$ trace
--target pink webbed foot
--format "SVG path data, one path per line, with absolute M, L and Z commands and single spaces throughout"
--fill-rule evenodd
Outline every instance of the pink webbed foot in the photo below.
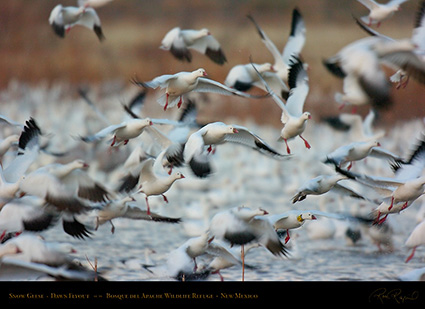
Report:
M 300 135 L 299 135 L 302 140 L 304 141 L 305 145 L 306 148 L 309 149 L 311 148 L 310 144 L 308 143 L 306 139 L 305 139 Z

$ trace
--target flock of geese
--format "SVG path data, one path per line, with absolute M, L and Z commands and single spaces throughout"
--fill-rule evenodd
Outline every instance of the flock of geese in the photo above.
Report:
M 381 146 L 379 140 L 384 138 L 385 132 L 375 133 L 372 125 L 377 111 L 392 108 L 391 83 L 397 83 L 397 87 L 406 87 L 408 78 L 412 77 L 420 83 L 425 83 L 425 14 L 425 1 L 421 1 L 411 37 L 401 40 L 392 39 L 377 32 L 375 28 L 394 14 L 405 0 L 393 0 L 386 4 L 379 4 L 372 0 L 357 0 L 370 10 L 370 15 L 355 20 L 368 36 L 344 47 L 333 56 L 325 59 L 323 63 L 330 73 L 344 80 L 342 92 L 335 95 L 336 103 L 370 106 L 370 114 L 364 119 L 355 114 L 340 114 L 337 120 L 352 131 L 360 130 L 354 141 L 337 146 L 333 140 L 325 142 L 321 136 L 308 128 L 311 115 L 304 107 L 309 91 L 308 64 L 301 55 L 305 41 L 306 27 L 300 9 L 293 9 L 290 35 L 282 54 L 252 16 L 248 16 L 261 40 L 273 56 L 274 62 L 258 64 L 251 59 L 232 68 L 223 84 L 208 78 L 204 68 L 154 77 L 149 81 L 131 80 L 141 90 L 131 102 L 120 107 L 126 115 L 122 122 L 112 123 L 83 90 L 80 96 L 97 116 L 95 129 L 83 121 L 88 130 L 67 132 L 66 125 L 77 118 L 62 119 L 62 131 L 71 136 L 76 148 L 88 152 L 80 158 L 61 163 L 71 150 L 63 152 L 53 150 L 52 144 L 59 132 L 49 133 L 48 120 L 30 116 L 23 124 L 5 115 L 0 117 L 7 131 L 16 133 L 4 135 L 0 145 L 2 164 L 0 176 L 0 280 L 68 279 L 81 280 L 106 279 L 101 274 L 73 261 L 70 255 L 77 251 L 65 242 L 55 243 L 43 239 L 38 233 L 60 224 L 64 233 L 78 239 L 94 237 L 100 226 L 107 223 L 111 225 L 111 233 L 119 233 L 112 221 L 119 218 L 184 225 L 186 217 L 170 217 L 155 212 L 158 203 L 169 204 L 168 192 L 180 183 L 179 191 L 185 191 L 184 182 L 194 180 L 203 184 L 198 191 L 208 190 L 209 183 L 217 174 L 228 174 L 243 186 L 254 159 L 261 163 L 258 168 L 272 184 L 274 175 L 285 168 L 301 181 L 297 188 L 282 182 L 278 185 L 291 192 L 292 210 L 271 214 L 262 206 L 249 207 L 245 205 L 222 206 L 212 215 L 206 214 L 207 222 L 198 230 L 190 230 L 191 237 L 181 245 L 171 249 L 164 265 L 146 266 L 150 273 L 182 280 L 203 279 L 214 273 L 220 274 L 221 269 L 238 266 L 242 267 L 242 281 L 245 273 L 245 252 L 261 247 L 273 255 L 291 258 L 292 230 L 302 227 L 306 222 L 323 217 L 350 222 L 361 222 L 381 232 L 389 215 L 404 211 L 425 193 L 425 179 L 422 175 L 425 164 L 425 136 L 406 137 L 413 140 L 411 153 L 399 155 Z M 246 100 L 273 100 L 281 109 L 282 131 L 264 137 L 245 126 L 220 122 L 197 123 L 197 102 L 193 99 L 196 92 L 240 97 Z M 164 36 L 159 49 L 169 52 L 179 61 L 192 62 L 192 50 L 203 54 L 219 66 L 228 61 L 219 42 L 207 29 L 191 30 L 175 27 Z M 78 7 L 55 6 L 48 20 L 55 34 L 62 38 L 77 25 L 92 29 L 100 41 L 105 39 L 96 10 L 112 0 L 81 0 Z M 316 209 L 304 210 L 295 208 L 310 196 L 326 195 L 330 191 L 338 193 L 345 199 L 372 205 L 374 209 L 366 216 L 344 212 L 329 212 Z M 180 114 L 180 119 L 159 119 L 141 116 L 150 88 L 162 94 L 155 100 L 164 110 L 176 108 Z M 101 161 L 120 153 L 125 158 L 113 166 L 119 173 L 119 185 L 114 187 L 110 175 L 100 181 L 96 173 L 110 174 L 99 166 Z M 424 220 L 411 233 L 404 245 L 412 250 L 406 261 L 413 259 L 416 248 L 425 243 Z M 376 166 L 392 167 L 394 176 L 362 174 L 362 163 L 366 158 L 378 162 Z M 269 142 L 270 138 L 282 142 L 286 148 L 283 152 Z M 231 161 L 225 170 L 214 167 L 218 160 Z M 397 72 L 389 79 L 382 66 L 388 66 Z M 220 153 L 226 143 L 232 150 L 224 159 Z M 265 94 L 253 95 L 248 92 L 253 87 L 263 89 Z M 328 172 L 312 178 L 310 172 L 320 171 L 319 164 Z M 221 182 L 221 188 L 230 195 L 233 187 Z M 326 144 L 332 148 L 319 160 L 324 148 L 318 144 Z M 207 266 L 199 267 L 199 259 L 207 259 Z M 297 138 L 302 139 L 305 149 L 297 147 Z M 354 243 L 359 237 L 346 231 Z M 244 160 L 251 162 L 244 166 L 236 163 Z M 85 220 L 91 216 L 95 218 L 91 225 Z M 154 196 L 160 197 L 153 206 L 151 202 Z

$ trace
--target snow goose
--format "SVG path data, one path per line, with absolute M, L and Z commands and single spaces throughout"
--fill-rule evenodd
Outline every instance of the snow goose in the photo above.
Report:
M 376 222 L 380 223 L 384 222 L 388 214 L 388 213 L 399 212 L 407 208 L 408 206 L 425 193 L 425 177 L 411 178 L 407 180 L 403 180 L 396 178 L 371 176 L 355 173 L 343 170 L 336 166 L 336 170 L 346 176 L 360 183 L 373 188 L 375 190 L 383 195 L 382 202 L 378 210 Z M 382 207 L 387 207 L 387 215 L 381 220 L 378 219 L 383 212 Z
M 211 169 L 207 154 L 208 153 L 215 152 L 213 146 L 229 142 L 243 145 L 258 151 L 267 156 L 277 159 L 286 159 L 290 156 L 280 154 L 272 148 L 258 136 L 246 128 L 238 125 L 230 125 L 220 122 L 215 122 L 206 125 L 190 135 L 184 147 L 183 154 L 184 161 L 188 163 L 195 175 L 199 177 L 206 177 L 211 173 Z M 205 153 L 205 147 L 208 146 L 207 153 Z
M 210 238 L 210 242 L 206 250 L 206 254 L 214 258 L 206 265 L 206 269 L 210 270 L 211 274 L 215 274 L 219 275 L 221 281 L 224 281 L 224 276 L 219 272 L 223 269 L 226 269 L 235 266 L 242 266 L 241 256 L 240 258 L 241 251 L 236 252 L 237 248 L 231 248 L 228 251 L 221 242 L 213 241 Z M 257 242 L 244 246 L 244 254 L 246 255 L 251 249 L 256 248 L 260 246 Z M 248 268 L 255 268 L 248 264 L 243 265 Z
M 210 238 L 208 233 L 204 232 L 202 235 L 188 239 L 182 246 L 186 252 L 189 257 L 193 259 L 194 265 L 194 273 L 197 269 L 196 257 L 197 257 L 204 254 L 209 246 L 209 242 Z
M 425 34 L 425 3 L 422 2 L 417 13 L 414 26 L 410 40 L 414 47 L 411 51 L 406 51 L 402 53 L 391 53 L 383 57 L 385 64 L 398 71 L 390 77 L 390 81 L 398 84 L 396 88 L 406 87 L 410 76 L 420 83 L 425 83 L 425 75 L 424 70 L 425 54 L 424 56 L 425 48 L 424 40 Z M 397 42 L 397 40 L 382 34 L 356 19 L 356 22 L 364 31 L 370 35 L 378 37 L 385 41 L 392 42 Z
M 265 86 L 275 102 L 282 110 L 281 121 L 284 126 L 280 134 L 279 141 L 282 140 L 285 142 L 288 155 L 291 151 L 288 145 L 288 140 L 298 136 L 304 141 L 306 148 L 311 149 L 310 144 L 301 135 L 304 131 L 306 127 L 308 119 L 311 119 L 311 114 L 308 112 L 303 112 L 304 104 L 309 91 L 309 81 L 307 73 L 302 62 L 299 58 L 293 58 L 291 64 L 289 71 L 288 78 L 290 90 L 286 104 L 274 93 L 262 76 L 258 74 Z
M 69 6 L 65 7 L 60 4 L 55 6 L 51 12 L 49 19 L 49 22 L 55 34 L 64 39 L 66 33 L 70 31 L 73 26 L 79 25 L 83 26 L 91 30 L 93 30 L 100 41 L 104 40 L 104 37 L 102 29 L 100 20 L 95 10 L 91 7 L 83 6 L 77 7 Z
M 360 199 L 364 199 L 364 197 L 360 195 L 353 190 L 337 182 L 348 178 L 346 176 L 338 174 L 334 175 L 320 175 L 314 178 L 309 180 L 304 183 L 298 188 L 297 193 L 292 199 L 292 204 L 303 200 L 309 195 L 321 195 L 326 193 L 330 191 L 338 193 L 342 195 L 347 195 L 351 197 Z
M 6 153 L 13 145 L 19 141 L 19 135 L 15 134 L 14 134 L 7 136 L 7 137 L 0 141 L 0 161 Z
M 370 109 L 369 112 L 363 120 L 361 115 L 349 113 L 342 113 L 335 117 L 330 117 L 323 119 L 325 121 L 332 127 L 337 130 L 344 131 L 349 134 L 350 140 L 355 141 L 365 141 L 378 140 L 385 136 L 385 130 L 381 130 L 374 132 L 373 126 L 374 122 L 377 117 L 377 113 L 374 109 Z
M 264 86 L 258 77 L 257 72 L 253 69 L 253 65 L 267 82 L 269 86 L 275 93 L 279 94 L 282 98 L 287 99 L 289 91 L 288 87 L 277 75 L 274 71 L 273 67 L 270 63 L 258 64 L 249 64 L 240 64 L 233 67 L 229 72 L 224 82 L 226 86 L 234 88 L 240 91 L 246 91 L 250 89 L 254 86 L 264 89 Z
M 66 164 L 52 163 L 39 168 L 26 175 L 20 184 L 20 192 L 23 194 L 34 195 L 44 199 L 48 202 L 56 206 L 60 209 L 77 213 L 91 208 L 81 200 L 84 199 L 96 202 L 106 201 L 109 197 L 110 193 L 100 184 L 92 179 L 87 173 L 81 170 L 88 168 L 88 164 L 82 160 L 77 159 Z
M 257 242 L 269 250 L 273 254 L 287 256 L 287 250 L 283 244 L 280 241 L 270 222 L 259 217 L 268 214 L 267 211 L 260 208 L 253 210 L 247 207 L 235 207 L 230 209 L 220 212 L 213 216 L 210 222 L 209 229 L 210 235 L 218 239 L 228 242 L 232 245 L 241 245 L 242 271 L 242 280 L 244 280 L 244 246 L 252 242 Z
M 18 192 L 20 184 L 20 180 L 24 179 L 23 178 L 23 177 L 19 180 L 15 182 L 9 182 L 5 179 L 2 166 L 0 166 L 0 211 L 4 205 L 14 198 L 15 198 L 17 192 Z
M 0 281 L 49 281 L 53 280 L 62 281 L 64 280 L 69 281 L 91 281 L 106 280 L 90 269 L 83 268 L 78 263 L 73 263 L 67 266 L 51 266 L 39 263 L 29 262 L 16 259 L 12 256 L 3 258 L 0 262 Z
M 14 200 L 6 204 L 0 211 L 0 230 L 2 234 L 18 232 L 29 231 L 37 232 L 42 231 L 52 226 L 56 222 L 57 216 L 52 213 L 47 212 L 43 207 L 45 203 L 44 200 L 31 196 L 24 196 L 24 197 Z M 0 242 L 2 237 L 0 235 Z
M 2 171 L 2 178 L 6 184 L 6 182 L 11 184 L 19 182 L 28 169 L 34 162 L 37 158 L 39 154 L 40 147 L 39 140 L 41 135 L 41 131 L 34 119 L 30 118 L 25 124 L 19 138 L 18 147 L 18 154 Z
M 45 200 L 48 210 L 54 213 L 62 214 L 64 231 L 74 237 L 82 238 L 90 233 L 74 216 L 100 207 L 93 202 L 106 201 L 109 197 L 109 192 L 101 185 L 90 178 L 91 177 L 79 169 L 87 168 L 88 165 L 82 160 L 75 160 L 66 164 L 51 164 L 43 166 L 26 175 L 20 183 L 19 191 L 21 194 L 32 195 L 39 197 Z
M 72 261 L 72 257 L 70 254 L 77 253 L 70 243 L 62 243 L 46 242 L 41 237 L 30 234 L 22 234 L 7 241 L 2 245 L 0 245 L 0 252 L 7 250 L 9 253 L 5 254 L 0 260 L 1 265 L 0 270 L 0 277 L 3 280 L 46 280 L 52 277 L 58 279 L 85 280 L 94 280 L 98 275 Z M 17 251 L 15 254 L 13 250 Z
M 273 67 L 276 72 L 277 76 L 281 79 L 286 83 L 288 83 L 288 75 L 292 57 L 299 57 L 302 49 L 305 43 L 306 36 L 306 31 L 305 24 L 299 9 L 295 8 L 292 13 L 292 19 L 290 35 L 284 49 L 281 54 L 275 45 L 266 34 L 260 27 L 256 22 L 253 17 L 249 15 L 248 17 L 254 24 L 263 42 L 272 55 L 274 59 Z
M 68 254 L 77 252 L 69 243 L 60 243 L 46 242 L 40 237 L 29 233 L 25 233 L 8 240 L 2 245 L 0 247 L 13 245 L 18 249 L 19 253 L 15 254 L 14 257 L 20 260 L 39 263 L 56 266 L 70 262 Z
M 93 135 L 85 136 L 80 138 L 85 142 L 95 142 L 103 139 L 113 134 L 113 138 L 112 140 L 111 147 L 115 146 L 119 146 L 123 143 L 125 146 L 129 141 L 129 140 L 137 137 L 142 134 L 146 127 L 153 125 L 153 123 L 149 117 L 144 119 L 130 119 L 119 124 L 113 125 L 108 126 Z
M 354 161 L 358 161 L 363 159 L 367 157 L 373 157 L 381 159 L 386 159 L 395 162 L 404 160 L 401 157 L 381 147 L 378 141 L 372 140 L 374 141 L 359 142 L 355 142 L 345 145 L 339 147 L 327 155 L 325 163 L 332 163 L 342 167 L 349 163 L 347 169 L 350 170 L 352 166 Z
M 323 63 L 330 72 L 337 77 L 344 79 L 343 89 L 344 93 L 336 95 L 337 102 L 343 104 L 352 104 L 357 105 L 370 104 L 377 109 L 387 109 L 392 106 L 391 89 L 391 85 L 387 78 L 382 66 L 390 64 L 390 68 L 396 66 L 400 68 L 409 67 L 418 74 L 423 74 L 423 66 L 414 53 L 415 47 L 415 43 L 409 39 L 397 40 L 390 40 L 382 37 L 374 36 L 360 39 L 349 44 L 344 47 L 335 55 L 324 60 Z
M 213 80 L 205 78 L 207 75 L 206 71 L 202 68 L 201 68 L 191 72 L 181 72 L 174 74 L 168 74 L 159 76 L 148 82 L 140 82 L 134 79 L 133 78 L 133 83 L 142 87 L 155 89 L 159 87 L 162 89 L 165 88 L 165 94 L 159 97 L 157 101 L 166 110 L 177 105 L 180 108 L 183 102 L 183 95 L 192 91 L 197 92 L 210 92 L 225 95 L 235 95 L 247 98 L 261 98 L 265 96 L 258 96 L 252 95 L 233 89 Z
M 149 214 L 135 205 L 130 205 L 130 203 L 135 201 L 133 197 L 129 196 L 126 196 L 116 201 L 108 201 L 101 210 L 97 211 L 96 219 L 96 223 L 95 230 L 97 230 L 99 226 L 109 221 L 111 225 L 111 233 L 113 234 L 115 230 L 115 226 L 113 225 L 112 220 L 116 218 L 126 218 L 136 220 L 142 220 L 158 222 L 176 223 L 180 223 L 180 218 L 173 218 L 162 216 L 158 214 L 152 212 Z
M 137 193 L 142 193 L 145 195 L 145 199 L 147 207 L 147 215 L 151 214 L 148 200 L 148 196 L 161 195 L 166 203 L 168 200 L 164 194 L 166 192 L 170 189 L 173 183 L 178 180 L 186 177 L 179 172 L 174 172 L 170 175 L 163 175 L 162 173 L 158 173 L 158 168 L 153 169 L 155 162 L 159 162 L 160 160 L 148 159 L 144 163 L 139 177 Z
M 410 255 L 406 258 L 406 263 L 410 261 L 413 257 L 415 253 L 417 247 L 425 244 L 425 221 L 423 221 L 415 227 L 405 242 L 405 247 L 413 249 Z
M 391 0 L 384 4 L 380 4 L 373 0 L 356 0 L 369 9 L 370 13 L 366 16 L 361 17 L 362 21 L 366 23 L 370 26 L 373 24 L 377 24 L 378 28 L 381 24 L 381 22 L 390 17 L 397 11 L 400 10 L 400 5 L 408 0 Z
M 193 30 L 189 29 L 184 30 L 178 27 L 175 27 L 168 32 L 162 40 L 160 48 L 164 50 L 169 50 L 173 56 L 182 61 L 186 61 L 191 62 L 192 58 L 192 55 L 189 49 L 192 49 L 204 54 L 214 62 L 218 64 L 223 65 L 227 60 L 218 41 L 212 36 L 208 29 Z
M 204 253 L 208 244 L 208 240 L 202 235 L 199 237 L 191 238 L 189 239 L 177 248 L 169 252 L 165 265 L 166 276 L 174 278 L 181 281 L 198 280 L 205 277 L 209 275 L 209 270 L 203 271 L 200 273 L 196 272 L 195 258 L 199 255 Z
M 285 244 L 290 240 L 289 230 L 298 228 L 304 225 L 307 220 L 316 220 L 320 216 L 337 219 L 346 219 L 347 217 L 342 215 L 331 213 L 324 212 L 316 210 L 292 210 L 279 214 L 271 215 L 267 217 L 267 218 L 276 231 L 281 230 L 281 229 L 286 230 Z

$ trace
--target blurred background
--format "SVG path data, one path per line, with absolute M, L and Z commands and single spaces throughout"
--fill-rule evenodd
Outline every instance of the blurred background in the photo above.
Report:
M 309 64 L 310 92 L 304 109 L 312 112 L 314 120 L 341 112 L 334 100 L 334 92 L 342 90 L 342 82 L 330 74 L 321 63 L 323 59 L 333 55 L 347 44 L 366 35 L 354 22 L 352 15 L 359 17 L 367 14 L 367 9 L 355 0 L 248 0 L 217 0 L 213 1 L 199 0 L 115 0 L 97 10 L 106 40 L 99 42 L 93 31 L 80 27 L 74 27 L 63 40 L 53 33 L 48 21 L 51 10 L 58 4 L 76 6 L 76 0 L 14 0 L 0 2 L 0 90 L 8 89 L 14 83 L 23 83 L 32 87 L 42 86 L 48 88 L 60 83 L 69 84 L 68 95 L 78 97 L 77 90 L 81 85 L 106 88 L 105 93 L 110 95 L 131 87 L 138 89 L 129 81 L 134 76 L 143 81 L 149 80 L 159 75 L 194 70 L 203 66 L 212 79 L 223 82 L 230 69 L 235 65 L 249 62 L 250 55 L 256 63 L 272 62 L 272 56 L 261 41 L 252 23 L 245 16 L 251 14 L 280 50 L 283 48 L 289 35 L 292 9 L 298 7 L 304 18 L 307 30 L 306 44 L 302 54 L 305 61 Z M 168 52 L 159 49 L 161 41 L 166 33 L 175 26 L 197 29 L 208 28 L 221 44 L 229 62 L 220 67 L 201 54 L 193 53 L 192 63 L 179 62 Z M 269 98 L 260 101 L 220 96 L 214 96 L 214 100 L 207 109 L 203 110 L 204 117 L 215 119 L 227 116 L 244 119 L 251 119 L 260 124 L 280 125 L 280 117 L 269 117 L 280 113 L 279 107 Z M 391 110 L 381 113 L 381 124 L 392 125 L 396 122 L 425 116 L 424 87 L 411 79 L 407 87 L 399 90 L 393 89 L 395 104 Z M 396 38 L 410 37 L 419 3 L 412 0 L 402 5 L 402 10 L 383 23 L 378 30 L 383 34 Z M 367 113 L 368 107 L 358 109 L 360 113 Z M 8 104 L 7 100 L 2 98 L 0 104 Z M 350 112 L 350 108 L 345 108 L 344 112 Z

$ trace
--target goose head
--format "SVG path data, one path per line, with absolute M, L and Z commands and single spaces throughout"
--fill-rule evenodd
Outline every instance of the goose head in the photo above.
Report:
M 261 65 L 260 65 L 257 70 L 261 73 L 266 72 L 270 72 L 268 71 L 274 72 L 275 70 L 272 64 L 270 63 L 265 63 Z
M 225 133 L 228 134 L 232 134 L 239 133 L 239 131 L 235 128 L 232 126 L 227 126 L 225 129 Z
M 303 213 L 298 216 L 297 219 L 300 222 L 302 222 L 306 220 L 315 220 L 318 218 L 311 213 L 307 212 L 308 213 Z
M 206 77 L 207 75 L 206 71 L 204 70 L 206 69 L 200 68 L 192 72 L 196 77 Z
M 85 169 L 89 168 L 89 164 L 84 161 L 85 160 L 78 159 L 74 161 L 69 164 L 73 167 L 75 168 L 73 169 Z
M 305 121 L 312 118 L 310 113 L 308 112 L 304 112 L 301 116 L 300 118 Z
M 210 32 L 207 28 L 204 28 L 200 30 L 199 29 L 199 33 L 201 37 L 204 37 L 212 34 Z
M 173 174 L 173 178 L 177 180 L 178 179 L 182 179 L 186 177 L 180 172 L 177 172 Z

